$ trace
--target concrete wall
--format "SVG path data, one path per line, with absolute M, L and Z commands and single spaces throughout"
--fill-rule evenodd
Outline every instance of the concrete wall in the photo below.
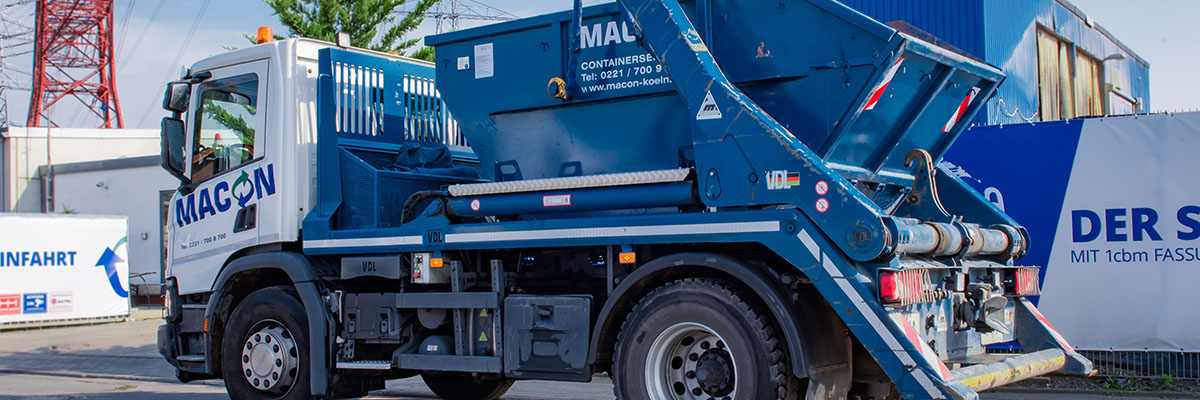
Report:
M 161 283 L 162 232 L 160 208 L 160 191 L 177 189 L 179 182 L 158 166 L 158 157 L 141 157 L 137 158 L 55 165 L 53 198 L 54 208 L 60 212 L 68 209 L 77 214 L 122 215 L 128 218 L 128 261 L 130 275 L 149 272 L 155 273 L 144 277 L 149 284 Z M 141 285 L 141 279 L 131 279 L 131 285 Z M 41 172 L 44 180 L 47 169 L 42 168 Z
M 46 208 L 42 201 L 42 191 L 43 183 L 38 176 L 38 167 L 50 164 L 59 164 L 156 155 L 160 152 L 159 131 L 154 129 L 95 129 L 10 127 L 0 140 L 0 181 L 3 187 L 0 193 L 3 197 L 0 208 L 4 212 L 45 212 Z M 63 210 L 55 208 L 56 213 Z

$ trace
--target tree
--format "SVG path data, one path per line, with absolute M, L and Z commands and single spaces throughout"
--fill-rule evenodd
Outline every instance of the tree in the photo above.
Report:
M 415 0 L 415 7 L 397 20 L 398 8 L 406 4 L 409 0 L 264 0 L 275 12 L 281 23 L 289 29 L 290 35 L 335 42 L 338 32 L 344 32 L 350 35 L 352 46 L 384 52 L 388 52 L 433 61 L 433 48 L 419 46 L 420 38 L 407 39 L 406 34 L 417 28 L 424 19 L 424 14 L 440 0 Z

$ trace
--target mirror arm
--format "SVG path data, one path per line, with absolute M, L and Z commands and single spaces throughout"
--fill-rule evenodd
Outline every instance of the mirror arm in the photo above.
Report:
M 185 76 L 184 79 L 187 79 L 187 83 L 194 84 L 202 82 L 212 77 L 211 71 L 203 71 L 189 76 Z
M 185 196 L 190 194 L 194 192 L 197 186 L 193 183 L 187 183 L 186 181 L 182 181 L 179 187 L 177 190 L 180 194 Z

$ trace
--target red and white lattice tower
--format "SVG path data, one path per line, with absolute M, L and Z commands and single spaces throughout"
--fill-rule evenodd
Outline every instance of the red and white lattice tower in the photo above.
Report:
M 113 15 L 113 0 L 36 0 L 36 25 L 34 35 L 34 70 L 32 75 L 31 98 L 27 126 L 59 126 L 51 119 L 50 108 L 61 101 L 75 98 L 100 119 L 99 128 L 123 128 L 123 124 L 114 76 Z

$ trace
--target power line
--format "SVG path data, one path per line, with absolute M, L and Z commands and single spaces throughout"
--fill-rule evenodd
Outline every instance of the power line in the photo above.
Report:
M 115 43 L 124 44 L 124 40 L 128 31 L 129 21 L 133 13 L 133 10 L 136 4 L 136 0 L 131 0 L 125 11 L 125 14 L 120 23 L 120 31 L 117 36 L 117 41 Z
M 0 7 L 0 129 L 10 126 L 10 120 L 8 112 L 8 90 L 29 91 L 28 79 L 14 79 L 11 73 L 20 74 L 23 78 L 30 77 L 30 73 L 9 66 L 11 58 L 28 54 L 32 52 L 32 37 L 34 29 L 23 21 L 33 20 L 31 7 L 34 0 L 7 0 Z
M 501 16 L 508 17 L 512 19 L 517 19 L 518 16 L 508 12 L 488 5 L 475 0 L 464 0 L 475 4 L 484 8 L 485 10 L 492 11 L 501 15 Z
M 202 21 L 207 9 L 212 0 L 205 0 L 196 15 L 196 17 L 179 49 L 174 61 L 170 66 L 173 67 L 181 64 L 183 58 L 190 44 Z M 154 107 L 154 103 L 152 101 L 148 106 L 137 126 L 143 126 Z M 171 79 L 172 73 L 169 66 L 167 74 L 158 82 L 165 82 Z
M 117 74 L 120 74 L 128 64 L 128 61 L 135 49 L 139 48 L 146 36 L 146 32 L 156 19 L 164 6 L 168 2 L 164 1 L 157 1 L 157 6 L 150 16 L 146 23 L 142 28 L 141 32 L 137 36 L 136 42 L 132 46 L 126 47 L 124 42 L 120 42 L 122 49 L 118 61 Z
M 431 19 L 435 22 L 435 33 L 443 33 L 443 23 L 448 24 L 449 32 L 458 30 L 460 20 L 498 21 L 507 21 L 517 19 L 517 16 L 506 11 L 487 5 L 475 0 L 443 0 L 437 4 L 437 10 L 422 12 L 424 17 Z M 414 13 L 411 11 L 399 11 L 394 14 L 407 16 Z

